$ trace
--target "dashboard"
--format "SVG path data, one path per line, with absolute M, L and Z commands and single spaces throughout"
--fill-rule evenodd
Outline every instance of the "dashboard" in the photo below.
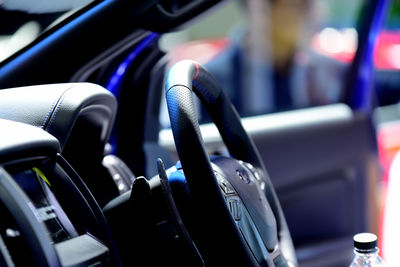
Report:
M 109 96 L 101 95 L 102 91 L 97 88 L 89 88 L 85 97 L 82 96 L 82 90 L 73 91 L 69 85 L 56 92 L 58 86 L 48 86 L 45 91 L 52 90 L 56 99 L 62 97 L 66 106 L 44 105 L 45 100 L 37 102 L 37 108 L 30 104 L 29 109 L 18 108 L 30 96 L 20 97 L 21 90 L 5 90 L 3 101 L 7 101 L 7 93 L 20 101 L 8 101 L 17 107 L 18 112 L 11 111 L 6 107 L 1 109 L 0 132 L 0 266 L 119 266 L 120 262 L 107 224 L 101 209 L 84 180 L 61 154 L 69 146 L 75 147 L 76 143 L 65 145 L 72 142 L 71 131 L 80 131 L 76 127 L 83 120 L 91 119 L 91 125 L 101 133 L 99 139 L 107 140 L 107 130 L 112 121 L 113 109 L 107 110 L 107 100 L 114 100 Z M 41 127 L 35 123 L 42 114 L 38 109 L 42 109 L 48 114 L 45 121 L 52 124 L 52 135 L 49 126 Z M 101 99 L 102 107 L 95 98 Z M 68 94 L 71 101 L 68 103 Z
M 63 158 L 58 153 L 59 148 L 58 141 L 53 137 L 42 130 L 32 126 L 5 120 L 0 120 L 2 131 L 0 150 L 2 162 L 0 172 L 0 212 L 2 216 L 0 224 L 0 236 L 1 266 L 25 266 L 34 264 L 40 266 L 85 266 L 93 264 L 107 265 L 113 261 L 111 245 L 104 219 L 99 208 L 86 189 L 78 186 L 80 178 Z M 15 140 L 10 142 L 6 140 Z

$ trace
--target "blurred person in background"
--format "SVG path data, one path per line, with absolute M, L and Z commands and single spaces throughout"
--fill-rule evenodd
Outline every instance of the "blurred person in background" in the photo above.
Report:
M 312 35 L 316 33 L 319 19 L 323 12 L 320 7 L 316 8 L 319 2 L 312 0 L 245 0 L 243 4 L 243 8 L 247 15 L 247 22 L 243 28 L 233 30 L 232 44 L 211 61 L 207 63 L 206 67 L 214 76 L 227 93 L 238 110 L 241 116 L 248 116 L 305 107 L 314 106 L 338 102 L 340 97 L 344 71 L 346 64 L 321 55 L 311 51 L 310 44 Z

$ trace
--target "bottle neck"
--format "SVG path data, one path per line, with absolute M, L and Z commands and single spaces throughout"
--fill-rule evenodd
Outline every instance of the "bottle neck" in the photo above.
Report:
M 365 250 L 360 249 L 356 248 L 354 248 L 354 253 L 359 256 L 372 255 L 370 256 L 375 255 L 377 255 L 379 253 L 379 249 L 377 248 Z

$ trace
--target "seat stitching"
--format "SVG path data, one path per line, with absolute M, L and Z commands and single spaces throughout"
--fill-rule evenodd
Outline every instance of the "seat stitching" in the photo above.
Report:
M 51 107 L 48 112 L 47 115 L 44 120 L 41 126 L 41 129 L 44 129 L 44 127 L 50 115 L 54 109 L 55 106 L 59 99 L 55 99 L 52 104 Z
M 65 91 L 62 97 L 62 98 L 57 106 L 57 107 L 48 126 L 47 127 L 46 131 L 49 132 L 51 126 L 54 121 L 59 110 L 62 104 L 65 99 Z
M 62 104 L 65 99 L 66 93 L 71 89 L 75 87 L 75 85 L 74 85 L 63 91 L 62 96 L 56 100 L 53 104 L 52 108 L 46 118 L 45 122 L 43 124 L 43 128 L 49 117 L 50 115 L 52 118 L 45 130 L 45 131 L 49 132 L 51 126 L 54 121 L 59 110 Z M 54 106 L 57 106 L 56 110 L 54 110 Z

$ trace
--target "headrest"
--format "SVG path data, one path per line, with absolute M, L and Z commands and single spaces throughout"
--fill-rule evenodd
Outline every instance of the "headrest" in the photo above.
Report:
M 86 121 L 93 123 L 100 132 L 99 135 L 100 141 L 106 143 L 109 137 L 115 117 L 117 106 L 117 102 L 114 96 L 104 88 L 98 85 L 87 83 L 67 83 L 63 84 L 53 84 L 23 87 L 0 90 L 0 118 L 29 124 L 43 129 L 58 139 L 63 149 L 76 122 L 80 117 L 84 117 Z

